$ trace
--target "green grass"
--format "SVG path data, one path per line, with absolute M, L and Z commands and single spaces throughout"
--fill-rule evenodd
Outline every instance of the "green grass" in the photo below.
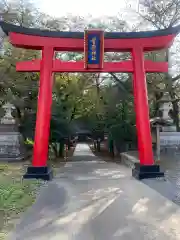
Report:
M 28 207 L 32 205 L 35 200 L 35 193 L 37 189 L 40 185 L 42 181 L 34 180 L 22 180 L 22 176 L 27 163 L 25 165 L 21 163 L 10 163 L 8 164 L 0 164 L 0 240 L 5 239 L 7 234 L 13 227 L 16 219 L 18 219 L 20 213 L 25 211 Z

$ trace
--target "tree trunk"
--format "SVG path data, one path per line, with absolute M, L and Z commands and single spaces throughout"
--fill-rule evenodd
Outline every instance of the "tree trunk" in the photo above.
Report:
M 58 157 L 57 144 L 56 143 L 52 143 L 51 146 L 54 152 L 56 159 Z
M 161 93 L 156 93 L 154 94 L 155 100 L 153 104 L 154 111 L 153 116 L 154 117 L 162 117 L 162 112 L 158 109 L 160 109 L 160 104 L 161 106 L 160 101 L 162 98 L 164 94 L 164 92 L 159 92 Z
M 70 137 L 68 139 L 68 144 L 67 142 L 68 148 L 69 151 L 71 148 L 71 144 Z
M 111 157 L 115 158 L 114 157 L 114 144 L 113 140 L 110 140 L 109 143 L 109 150 Z
M 64 157 L 64 143 L 65 145 L 64 141 L 61 141 L 60 144 L 59 150 L 58 157 Z
M 96 140 L 93 141 L 94 147 L 95 152 L 97 148 L 96 144 Z
M 17 117 L 19 121 L 20 123 L 21 121 L 22 116 L 20 108 L 16 106 L 17 116 Z
M 101 150 L 101 142 L 99 141 L 97 141 L 97 151 L 100 152 Z
M 174 123 L 176 127 L 176 131 L 179 132 L 180 132 L 179 116 L 179 111 L 178 100 L 176 99 L 176 95 L 173 88 L 169 91 L 170 98 L 171 96 L 172 106 L 173 113 L 172 115 L 173 123 Z
M 174 101 L 172 102 L 173 112 L 173 121 L 176 127 L 176 131 L 179 132 L 180 132 L 179 116 L 179 110 L 178 101 Z M 175 93 L 171 94 L 174 95 L 174 94 Z

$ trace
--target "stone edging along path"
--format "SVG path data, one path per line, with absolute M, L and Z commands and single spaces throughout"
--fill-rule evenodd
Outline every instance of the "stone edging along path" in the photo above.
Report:
M 121 158 L 121 163 L 127 166 L 128 167 L 132 168 L 133 169 L 134 168 L 134 164 L 139 162 L 139 160 L 135 157 L 131 155 L 126 152 L 124 153 L 122 153 L 120 154 Z

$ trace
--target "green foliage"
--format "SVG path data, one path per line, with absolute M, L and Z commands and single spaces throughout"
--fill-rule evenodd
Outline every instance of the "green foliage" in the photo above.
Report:
M 112 139 L 116 141 L 117 142 L 121 142 L 119 143 L 126 142 L 132 142 L 136 141 L 136 130 L 135 126 L 134 126 L 131 124 L 127 122 L 125 122 L 115 125 L 111 126 L 109 133 L 111 135 Z
M 29 145 L 33 145 L 34 143 L 31 139 L 27 138 L 25 142 L 25 144 Z
M 37 189 L 40 185 L 42 181 L 34 180 L 27 180 L 23 181 L 22 179 L 22 175 L 24 170 L 22 164 L 15 163 L 10 163 L 8 164 L 0 164 L 0 239 L 6 239 L 5 237 L 7 233 L 11 230 L 13 224 L 14 224 L 12 220 L 17 218 L 18 214 L 22 213 L 23 212 L 30 206 L 34 203 L 35 199 L 35 193 Z
M 25 209 L 34 198 L 33 194 L 32 194 L 35 189 L 40 183 L 40 181 L 35 180 L 31 181 L 27 181 L 23 182 L 20 178 L 20 176 L 21 172 L 17 174 L 17 177 L 10 177 L 13 173 L 17 171 L 16 168 L 14 170 L 12 165 L 2 165 L 1 163 L 0 168 L 1 175 L 0 180 L 0 209 L 1 213 L 3 210 L 5 216 L 8 218 L 11 214 L 15 215 L 15 214 L 19 213 Z
M 33 187 L 32 184 L 23 185 L 21 182 L 14 182 L 10 184 L 8 183 L 10 182 L 1 182 L 0 187 L 0 206 L 1 206 L 0 210 L 5 212 L 5 216 L 7 214 L 9 215 L 13 213 L 14 214 L 20 213 L 25 208 L 30 204 L 28 203 L 33 201 L 33 196 L 30 195 L 29 192 L 33 191 Z
M 179 50 L 179 38 L 176 38 L 173 45 L 170 49 L 165 49 L 164 51 L 160 51 L 146 54 L 145 57 L 152 60 L 157 61 L 167 61 L 169 64 L 169 72 L 165 74 L 149 74 L 148 79 L 148 85 L 149 89 L 150 101 L 153 102 L 152 108 L 154 107 L 156 111 L 151 111 L 153 117 L 159 116 L 159 106 L 160 108 L 159 100 L 161 100 L 157 97 L 157 93 L 160 92 L 164 95 L 168 94 L 170 98 L 170 102 L 172 103 L 171 117 L 176 127 L 176 131 L 180 131 L 179 106 L 178 102 L 179 102 L 179 89 L 180 84 L 179 80 L 180 78 L 179 67 L 179 56 L 178 58 Z M 180 13 L 178 10 L 180 6 L 180 1 L 168 0 L 157 0 L 149 2 L 141 0 L 140 7 L 146 10 L 138 13 L 141 18 L 141 29 L 148 26 L 154 29 L 160 29 L 169 28 L 178 24 L 180 19 Z

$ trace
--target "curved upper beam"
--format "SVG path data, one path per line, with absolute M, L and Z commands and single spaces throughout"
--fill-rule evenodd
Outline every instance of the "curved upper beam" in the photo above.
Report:
M 6 35 L 8 35 L 12 32 L 17 33 L 34 36 L 48 37 L 55 38 L 66 38 L 83 39 L 84 37 L 84 32 L 71 32 L 55 31 L 43 30 L 32 28 L 28 28 L 22 27 L 4 22 L 5 21 L 0 21 L 0 26 Z M 177 35 L 180 31 L 180 25 L 177 26 L 165 29 L 150 31 L 130 32 L 105 32 L 104 35 L 105 39 L 121 39 L 148 38 L 162 36 L 173 35 Z

